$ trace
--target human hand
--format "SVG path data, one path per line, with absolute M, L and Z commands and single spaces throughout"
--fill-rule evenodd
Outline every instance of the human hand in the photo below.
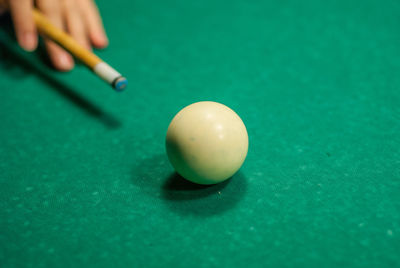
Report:
M 90 50 L 92 46 L 99 48 L 105 48 L 108 44 L 108 40 L 104 30 L 101 18 L 96 5 L 93 0 L 6 0 L 12 17 L 17 40 L 21 47 L 28 51 L 32 51 L 36 49 L 38 42 L 37 32 L 34 21 L 32 11 L 35 2 L 37 8 L 56 26 L 66 31 L 83 46 Z M 72 56 L 59 46 L 50 40 L 46 40 L 45 43 L 49 56 L 50 60 L 56 69 L 62 71 L 67 71 L 73 68 L 74 64 Z

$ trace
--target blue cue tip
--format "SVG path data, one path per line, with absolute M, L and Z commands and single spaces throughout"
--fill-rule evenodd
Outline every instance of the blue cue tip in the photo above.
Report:
M 112 84 L 112 85 L 116 91 L 123 91 L 127 86 L 128 82 L 126 78 L 121 76 L 121 77 L 116 78 Z

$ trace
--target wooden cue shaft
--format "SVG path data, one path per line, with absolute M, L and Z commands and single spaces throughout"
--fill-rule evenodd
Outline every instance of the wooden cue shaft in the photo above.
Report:
M 33 10 L 33 15 L 37 28 L 40 33 L 54 41 L 63 47 L 85 64 L 91 69 L 93 70 L 96 65 L 102 61 L 100 58 L 85 48 L 76 41 L 70 36 L 63 31 L 56 27 L 43 15 L 36 9 Z

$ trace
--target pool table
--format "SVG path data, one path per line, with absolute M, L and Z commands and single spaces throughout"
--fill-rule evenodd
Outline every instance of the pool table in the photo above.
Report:
M 400 2 L 396 0 L 310 1 L 283 0 L 126 1 L 97 1 L 110 41 L 109 48 L 94 52 L 128 78 L 129 84 L 124 92 L 117 93 L 80 63 L 69 73 L 58 73 L 50 67 L 43 48 L 33 53 L 23 52 L 16 44 L 8 15 L 1 16 L 0 25 L 0 267 L 339 267 L 400 267 Z M 200 186 L 187 182 L 175 173 L 166 156 L 165 137 L 169 123 L 177 112 L 189 104 L 206 100 L 220 102 L 235 110 L 246 125 L 249 136 L 249 151 L 243 166 L 230 180 L 213 186 Z

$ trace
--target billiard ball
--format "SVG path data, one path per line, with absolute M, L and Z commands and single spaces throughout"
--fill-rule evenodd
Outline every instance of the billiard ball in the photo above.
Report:
M 169 161 L 178 173 L 187 180 L 200 184 L 216 184 L 232 177 L 239 169 L 242 165 L 246 157 L 248 149 L 248 136 L 246 128 L 240 117 L 232 110 L 226 106 L 216 102 L 204 101 L 192 104 L 184 108 L 178 112 L 171 122 L 168 128 L 166 138 L 166 149 Z

